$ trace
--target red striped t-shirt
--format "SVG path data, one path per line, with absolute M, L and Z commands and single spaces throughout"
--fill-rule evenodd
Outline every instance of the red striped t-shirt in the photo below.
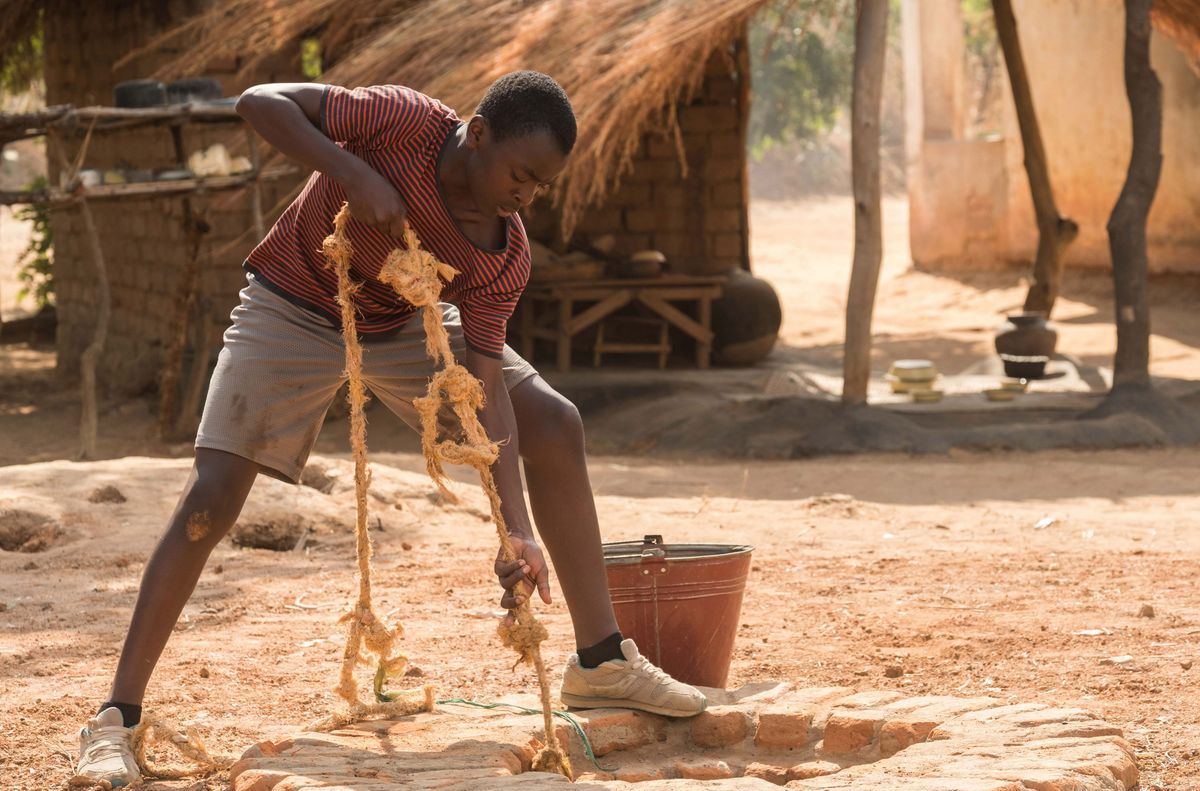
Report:
M 459 306 L 466 343 L 478 352 L 497 358 L 502 354 L 507 323 L 528 280 L 530 269 L 529 244 L 519 216 L 508 217 L 506 246 L 499 250 L 483 250 L 466 238 L 449 213 L 438 188 L 437 167 L 442 147 L 461 121 L 449 107 L 414 90 L 398 86 L 377 86 L 350 90 L 330 85 L 323 95 L 320 114 L 323 132 L 391 181 L 406 202 L 408 221 L 425 248 L 460 272 L 442 291 L 442 300 Z M 245 267 L 267 285 L 295 303 L 326 316 L 340 326 L 336 279 L 321 250 L 321 242 L 332 230 L 332 220 L 346 198 L 343 188 L 324 174 L 315 172 L 297 197 L 247 259 Z M 377 278 L 388 253 L 403 242 L 352 219 L 346 230 L 354 249 L 350 275 L 362 284 L 354 298 L 358 329 L 365 341 L 391 336 L 417 311 Z

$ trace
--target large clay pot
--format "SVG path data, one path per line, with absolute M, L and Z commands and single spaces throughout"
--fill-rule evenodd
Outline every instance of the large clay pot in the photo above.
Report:
M 713 351 L 714 361 L 722 365 L 739 366 L 752 365 L 767 356 L 775 345 L 782 320 L 782 311 L 778 295 L 768 282 L 739 269 L 731 271 L 721 297 L 712 304 Z
M 1043 314 L 1036 312 L 1022 312 L 1007 316 L 1007 320 L 998 330 L 995 339 L 995 348 L 1004 364 L 1006 376 L 1030 379 L 1042 378 L 1045 365 L 1054 354 L 1057 340 L 1057 330 L 1048 322 Z

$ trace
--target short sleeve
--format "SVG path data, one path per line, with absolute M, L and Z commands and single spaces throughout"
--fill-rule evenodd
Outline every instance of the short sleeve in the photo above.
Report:
M 501 358 L 506 340 L 507 323 L 514 311 L 528 281 L 530 270 L 529 256 L 526 252 L 513 258 L 510 266 L 506 267 L 493 282 L 483 287 L 470 290 L 458 300 L 465 343 L 476 352 L 495 358 Z
M 386 85 L 348 89 L 338 86 L 328 86 L 322 98 L 321 109 L 322 131 L 333 140 L 370 150 L 396 146 L 404 143 L 418 132 L 430 116 L 434 104 L 430 98 L 414 90 L 399 86 Z

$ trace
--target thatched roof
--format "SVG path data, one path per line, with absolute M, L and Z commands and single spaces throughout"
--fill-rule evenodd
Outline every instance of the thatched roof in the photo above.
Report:
M 562 212 L 564 229 L 568 231 L 586 208 L 596 204 L 614 188 L 645 132 L 656 128 L 673 135 L 675 104 L 699 87 L 709 55 L 732 42 L 749 16 L 767 0 L 385 0 L 299 0 L 275 5 L 264 13 L 262 0 L 218 0 L 214 9 L 175 33 L 200 43 L 167 68 L 173 73 L 193 72 L 212 56 L 253 53 L 265 57 L 277 44 L 309 31 L 320 31 L 326 52 L 343 52 L 324 80 L 349 85 L 391 82 L 413 87 L 440 99 L 462 114 L 471 114 L 489 83 L 511 70 L 534 69 L 553 75 L 569 93 L 578 116 L 579 141 L 554 197 Z
M 1200 0 L 1155 0 L 1152 9 L 1152 20 L 1155 26 L 1171 37 L 1190 58 L 1193 66 L 1200 74 Z

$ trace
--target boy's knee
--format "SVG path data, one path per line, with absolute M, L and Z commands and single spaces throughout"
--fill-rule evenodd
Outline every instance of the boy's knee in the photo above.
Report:
M 584 451 L 584 429 L 579 411 L 573 403 L 558 393 L 554 392 L 545 397 L 536 412 L 536 425 L 523 427 L 520 433 L 521 451 L 526 458 L 553 456 L 558 458 L 565 454 L 578 454 Z

